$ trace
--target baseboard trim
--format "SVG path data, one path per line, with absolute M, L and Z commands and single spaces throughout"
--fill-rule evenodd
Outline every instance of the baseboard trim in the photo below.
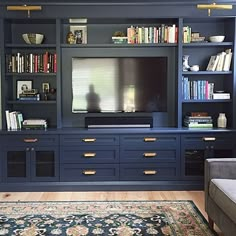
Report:
M 125 191 L 170 191 L 199 190 L 203 190 L 203 184 L 199 183 L 199 181 L 107 181 L 101 182 L 44 182 L 36 183 L 38 182 L 24 183 L 0 183 L 0 191 L 2 192 L 6 191 L 19 192 L 25 191 L 30 192 L 35 192 L 70 191 Z

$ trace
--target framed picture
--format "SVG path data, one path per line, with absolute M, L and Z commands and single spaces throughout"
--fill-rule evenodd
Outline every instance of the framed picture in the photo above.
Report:
M 42 89 L 43 93 L 48 93 L 49 91 L 49 83 L 42 83 Z
M 16 88 L 17 94 L 17 99 L 19 99 L 21 93 L 23 93 L 23 91 L 27 90 L 31 90 L 32 88 L 32 81 L 17 81 L 17 90 Z
M 87 44 L 87 26 L 85 25 L 71 25 L 70 27 L 70 31 L 74 34 L 75 38 L 75 43 L 78 44 Z

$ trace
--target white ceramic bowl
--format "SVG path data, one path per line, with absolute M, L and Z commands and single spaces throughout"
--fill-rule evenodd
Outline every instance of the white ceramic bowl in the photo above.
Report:
M 24 40 L 27 44 L 41 44 L 44 38 L 44 35 L 43 34 L 35 33 L 26 33 L 22 35 L 22 36 Z
M 210 36 L 209 38 L 210 42 L 215 42 L 216 43 L 223 42 L 225 38 L 226 37 L 222 35 L 220 36 Z
M 199 65 L 192 65 L 190 68 L 191 71 L 199 71 Z

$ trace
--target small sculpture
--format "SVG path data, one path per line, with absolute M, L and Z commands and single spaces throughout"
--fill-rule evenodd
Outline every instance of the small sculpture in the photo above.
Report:
M 189 57 L 189 55 L 183 55 L 183 71 L 189 71 L 190 67 L 188 63 Z
M 113 37 L 125 37 L 125 33 L 121 31 L 117 31 L 113 33 Z
M 75 42 L 75 38 L 74 34 L 70 31 L 69 33 L 68 31 L 67 38 L 66 39 L 68 44 L 74 44 Z

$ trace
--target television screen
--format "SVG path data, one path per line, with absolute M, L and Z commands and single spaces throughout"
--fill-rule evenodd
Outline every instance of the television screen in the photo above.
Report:
M 119 58 L 82 58 L 74 57 L 72 60 L 72 112 L 75 113 L 87 112 L 85 113 L 110 112 L 167 112 L 167 57 L 145 57 Z

